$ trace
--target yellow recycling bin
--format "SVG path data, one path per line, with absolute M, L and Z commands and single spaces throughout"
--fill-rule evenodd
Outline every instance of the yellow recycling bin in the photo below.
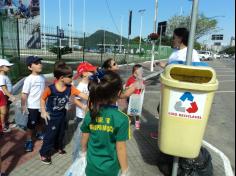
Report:
M 215 71 L 209 67 L 198 67 L 174 64 L 167 66 L 161 76 L 161 84 L 162 82 L 160 116 L 158 138 L 158 144 L 161 151 L 167 154 L 179 157 L 190 158 L 194 158 L 198 156 L 200 151 L 201 145 L 208 119 L 215 91 L 218 89 L 218 83 Z

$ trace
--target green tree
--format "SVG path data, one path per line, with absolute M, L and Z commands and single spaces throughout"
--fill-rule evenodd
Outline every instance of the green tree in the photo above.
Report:
M 229 47 L 220 52 L 221 54 L 224 53 L 232 55 L 235 54 L 235 46 L 231 47 Z
M 217 30 L 217 23 L 218 23 L 216 19 L 206 17 L 204 14 L 200 14 L 197 21 L 196 33 L 195 34 L 195 38 L 196 40 L 204 36 L 212 33 Z M 171 36 L 173 33 L 174 29 L 180 27 L 184 27 L 190 30 L 190 26 L 191 22 L 190 16 L 173 16 L 168 22 L 167 31 L 167 35 Z

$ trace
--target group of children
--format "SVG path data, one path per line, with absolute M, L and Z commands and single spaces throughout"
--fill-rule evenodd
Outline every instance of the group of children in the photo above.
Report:
M 63 140 L 65 135 L 66 123 L 66 106 L 69 101 L 71 96 L 74 97 L 74 103 L 76 106 L 76 115 L 75 122 L 82 132 L 81 147 L 81 152 L 86 153 L 87 159 L 86 176 L 95 175 L 117 175 L 118 172 L 127 173 L 128 167 L 125 141 L 129 139 L 129 128 L 130 122 L 129 117 L 118 109 L 117 100 L 121 98 L 127 98 L 134 93 L 139 94 L 143 86 L 141 65 L 136 64 L 133 68 L 133 74 L 128 80 L 123 91 L 122 81 L 117 72 L 118 66 L 113 59 L 108 59 L 106 68 L 100 70 L 88 62 L 80 63 L 77 68 L 77 72 L 74 79 L 78 80 L 78 87 L 73 86 L 73 69 L 61 61 L 55 63 L 53 74 L 55 79 L 52 84 L 45 88 L 45 78 L 41 75 L 42 69 L 41 58 L 34 56 L 29 56 L 26 60 L 27 67 L 32 72 L 24 81 L 21 98 L 21 103 L 22 113 L 28 113 L 27 134 L 27 138 L 25 144 L 25 151 L 29 152 L 33 151 L 33 133 L 38 139 L 43 140 L 43 144 L 39 152 L 41 160 L 44 164 L 51 164 L 52 150 L 56 151 L 60 154 L 65 154 Z M 15 97 L 11 94 L 12 86 L 9 79 L 6 74 L 12 64 L 3 59 L 6 65 L 0 63 L 0 104 L 1 120 L 0 131 L 2 126 L 3 132 L 6 132 L 8 128 L 6 114 L 8 108 L 9 110 L 8 99 L 15 102 Z M 137 116 L 135 124 L 136 128 L 140 129 L 140 120 Z M 100 167 L 103 162 L 107 162 L 104 166 Z

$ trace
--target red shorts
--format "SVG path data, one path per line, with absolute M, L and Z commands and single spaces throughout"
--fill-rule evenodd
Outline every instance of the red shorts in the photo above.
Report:
M 5 106 L 7 105 L 7 101 L 6 97 L 2 91 L 0 91 L 0 107 Z

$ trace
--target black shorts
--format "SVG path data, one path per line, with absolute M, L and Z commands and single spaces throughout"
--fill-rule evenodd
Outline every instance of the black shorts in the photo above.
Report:
M 40 114 L 39 109 L 30 109 L 28 108 L 29 113 L 28 118 L 27 128 L 33 130 L 34 130 L 37 125 L 41 124 L 42 121 L 41 116 L 41 112 Z

